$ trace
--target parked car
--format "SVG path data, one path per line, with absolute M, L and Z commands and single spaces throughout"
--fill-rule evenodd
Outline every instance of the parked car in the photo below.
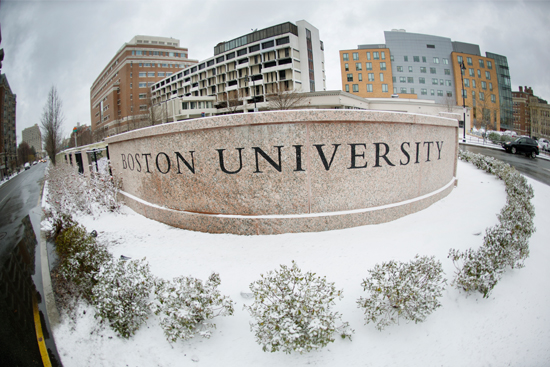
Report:
M 502 146 L 507 152 L 514 154 L 518 153 L 522 153 L 529 157 L 534 158 L 539 154 L 539 149 L 537 141 L 531 138 L 527 137 L 520 137 L 513 141 L 503 143 Z
M 540 145 L 542 146 L 542 150 L 549 151 L 550 151 L 550 141 L 544 138 L 538 140 L 539 144 Z
M 27 170 L 31 168 L 31 166 L 29 162 L 26 162 L 24 166 L 25 170 Z

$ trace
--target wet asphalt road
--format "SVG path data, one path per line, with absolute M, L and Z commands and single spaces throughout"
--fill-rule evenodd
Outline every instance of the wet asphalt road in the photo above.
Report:
M 530 178 L 534 179 L 547 185 L 550 185 L 550 161 L 542 158 L 531 159 L 522 154 L 515 154 L 507 153 L 504 149 L 498 150 L 476 146 L 466 145 L 460 144 L 460 150 L 467 150 L 474 153 L 479 153 L 496 158 L 515 167 L 520 172 Z
M 58 356 L 47 319 L 44 299 L 40 253 L 39 249 L 40 233 L 41 209 L 39 202 L 46 164 L 40 163 L 21 173 L 0 187 L 0 346 L 0 361 L 3 366 L 43 366 L 36 334 L 33 307 L 33 296 L 37 301 L 45 342 L 53 366 L 58 366 Z

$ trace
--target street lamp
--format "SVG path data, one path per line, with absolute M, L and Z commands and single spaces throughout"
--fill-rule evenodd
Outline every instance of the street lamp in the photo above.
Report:
M 465 109 L 465 94 L 463 76 L 466 69 L 463 60 L 462 60 L 460 64 L 461 75 L 462 87 L 462 92 L 463 106 L 463 142 L 465 142 L 466 121 L 465 114 L 466 110 Z
M 259 111 L 257 110 L 256 101 L 256 96 L 255 81 L 251 75 L 249 78 L 248 76 L 248 80 L 250 83 L 250 79 L 251 80 L 253 84 L 254 94 L 254 112 L 255 112 Z

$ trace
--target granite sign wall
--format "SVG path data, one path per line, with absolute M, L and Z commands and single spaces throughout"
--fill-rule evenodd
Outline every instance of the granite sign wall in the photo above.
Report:
M 229 115 L 205 118 L 155 126 L 108 138 L 113 174 L 123 178 L 123 198 L 129 206 L 146 216 L 177 227 L 213 233 L 259 234 L 328 230 L 389 221 L 422 209 L 450 193 L 456 181 L 457 137 L 457 120 L 431 116 L 375 111 L 323 110 L 298 110 Z

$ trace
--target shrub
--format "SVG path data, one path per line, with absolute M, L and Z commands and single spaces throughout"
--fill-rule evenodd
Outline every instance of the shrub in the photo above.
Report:
M 468 292 L 479 291 L 486 298 L 498 282 L 507 267 L 520 268 L 524 266 L 524 261 L 529 255 L 528 241 L 535 229 L 533 219 L 535 214 L 533 205 L 530 201 L 534 195 L 533 190 L 525 178 L 509 165 L 495 159 L 478 154 L 467 152 L 459 151 L 459 158 L 471 162 L 477 167 L 495 175 L 505 182 L 507 197 L 507 203 L 498 216 L 499 222 L 496 226 L 486 229 L 486 234 L 483 241 L 483 246 L 477 250 L 468 249 L 464 252 L 451 249 L 448 257 L 451 258 L 457 270 L 452 284 Z
M 255 320 L 251 325 L 251 331 L 255 332 L 256 340 L 262 347 L 264 351 L 275 352 L 281 350 L 287 353 L 294 351 L 301 353 L 321 348 L 334 341 L 333 335 L 338 332 L 342 338 L 351 338 L 352 330 L 347 330 L 349 326 L 347 322 L 337 327 L 335 323 L 342 318 L 337 312 L 331 312 L 335 297 L 342 298 L 342 291 L 335 288 L 334 283 L 328 283 L 325 278 L 321 278 L 310 272 L 303 274 L 293 260 L 291 268 L 281 264 L 281 270 L 270 271 L 249 286 L 254 296 L 254 301 L 252 305 L 244 306 Z
M 97 281 L 97 275 L 102 265 L 109 261 L 112 257 L 105 247 L 97 243 L 94 237 L 88 234 L 82 226 L 78 225 L 73 225 L 60 233 L 56 240 L 56 251 L 60 258 L 59 266 L 61 274 L 70 282 L 75 286 L 80 295 L 89 300 L 91 296 L 92 288 Z
M 168 340 L 175 343 L 178 339 L 189 340 L 197 334 L 208 339 L 211 335 L 211 330 L 216 324 L 208 322 L 216 316 L 233 315 L 233 302 L 227 297 L 221 295 L 217 288 L 220 284 L 220 278 L 218 274 L 212 273 L 206 282 L 190 277 L 177 277 L 171 282 L 160 280 L 157 285 L 155 292 L 158 303 L 154 307 L 156 315 L 160 315 L 160 323 Z
M 427 316 L 441 306 L 438 299 L 442 294 L 446 281 L 443 277 L 442 264 L 433 257 L 420 257 L 416 255 L 415 259 L 408 263 L 399 262 L 394 260 L 375 266 L 373 270 L 368 270 L 369 275 L 362 283 L 363 289 L 369 293 L 367 298 L 360 297 L 357 302 L 359 307 L 364 309 L 366 323 L 373 322 L 379 331 L 393 323 L 398 324 L 400 318 L 410 321 L 423 322 Z
M 92 301 L 97 310 L 96 316 L 107 322 L 121 337 L 128 338 L 134 334 L 145 321 L 150 313 L 150 293 L 155 281 L 145 260 L 124 261 L 117 259 L 108 262 L 104 265 L 98 274 L 96 283 L 92 290 Z

